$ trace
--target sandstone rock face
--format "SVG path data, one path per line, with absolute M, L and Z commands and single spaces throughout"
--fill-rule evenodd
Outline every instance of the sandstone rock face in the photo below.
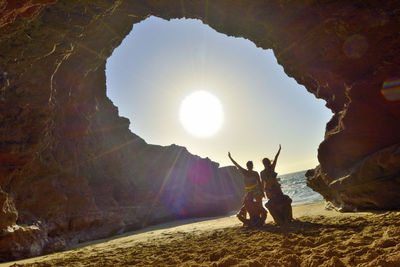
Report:
M 317 188 L 320 193 L 328 200 L 330 200 L 340 211 L 350 211 L 362 209 L 397 209 L 399 206 L 400 179 L 398 166 L 400 165 L 400 145 L 397 144 L 371 154 L 348 170 L 348 173 L 344 176 L 332 181 L 328 175 L 323 171 L 320 165 L 315 170 L 311 170 L 306 173 L 308 179 L 307 184 L 312 188 Z
M 399 176 L 400 110 L 397 77 L 400 73 L 400 9 L 397 1 L 358 1 L 340 2 L 320 0 L 288 1 L 281 0 L 263 1 L 226 0 L 216 1 L 151 1 L 66 0 L 62 1 L 4 1 L 0 2 L 0 171 L 0 206 L 5 217 L 0 219 L 3 234 L 0 259 L 5 260 L 63 249 L 71 244 L 117 233 L 152 223 L 188 216 L 200 216 L 220 214 L 239 207 L 242 183 L 233 168 L 219 168 L 214 162 L 191 155 L 184 148 L 151 146 L 128 130 L 129 121 L 118 116 L 117 109 L 106 96 L 105 65 L 107 59 L 135 24 L 152 15 L 164 18 L 198 18 L 218 31 L 229 35 L 247 38 L 263 49 L 272 48 L 285 72 L 317 97 L 324 99 L 335 115 L 327 125 L 325 139 L 317 150 L 320 166 L 308 173 L 308 184 L 328 200 L 346 209 L 361 208 L 398 208 L 400 204 Z

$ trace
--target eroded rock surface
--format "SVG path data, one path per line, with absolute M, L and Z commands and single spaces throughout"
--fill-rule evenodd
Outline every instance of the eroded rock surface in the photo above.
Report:
M 325 173 L 320 166 L 313 170 L 308 171 L 306 175 L 308 179 L 307 183 L 311 188 L 315 188 L 340 211 L 352 211 L 366 209 L 399 209 L 400 175 L 399 171 L 400 159 L 400 145 L 396 144 L 387 148 L 385 148 L 370 155 L 348 170 L 347 174 L 337 179 L 333 180 Z
M 356 1 L 346 2 L 324 1 L 246 1 L 242 0 L 202 1 L 151 1 L 61 0 L 55 1 L 0 1 L 0 159 L 1 204 L 7 219 L 0 219 L 3 233 L 9 235 L 11 227 L 29 227 L 34 248 L 25 246 L 19 255 L 12 245 L 2 245 L 1 260 L 23 257 L 65 248 L 74 243 L 117 233 L 151 223 L 187 216 L 217 215 L 239 206 L 241 182 L 232 168 L 219 169 L 216 163 L 190 155 L 182 146 L 161 147 L 149 145 L 128 130 L 129 121 L 118 116 L 117 109 L 106 96 L 105 71 L 106 60 L 135 24 L 152 15 L 164 18 L 198 18 L 218 31 L 229 35 L 247 38 L 263 49 L 272 49 L 287 74 L 295 79 L 317 97 L 325 99 L 334 116 L 327 125 L 325 138 L 318 151 L 320 166 L 308 174 L 308 184 L 338 206 L 356 208 L 398 208 L 400 204 L 398 145 L 400 141 L 400 103 L 396 95 L 396 78 L 400 73 L 400 8 L 397 1 Z M 8 244 L 27 244 L 15 235 Z
M 39 11 L 42 6 L 44 6 L 55 3 L 58 0 L 11 0 L 13 1 L 7 0 L 0 0 L 0 27 L 6 24 L 11 23 L 16 19 L 31 19 Z

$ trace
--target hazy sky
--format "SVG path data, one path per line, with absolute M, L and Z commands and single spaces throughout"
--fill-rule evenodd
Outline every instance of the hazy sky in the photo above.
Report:
M 120 116 L 129 118 L 131 122 L 130 129 L 151 144 L 167 145 L 175 144 L 187 147 L 189 151 L 202 157 L 208 157 L 224 166 L 231 164 L 227 156 L 228 150 L 243 168 L 248 160 L 253 160 L 256 170 L 262 170 L 261 158 L 266 157 L 273 158 L 280 143 L 282 150 L 276 170 L 281 174 L 312 168 L 317 165 L 317 149 L 324 136 L 325 125 L 333 114 L 324 106 L 325 102 L 316 98 L 284 73 L 283 68 L 278 64 L 272 51 L 259 49 L 251 41 L 240 38 L 234 38 L 218 33 L 200 21 L 184 19 L 167 21 L 155 17 L 151 17 L 134 26 L 131 32 L 108 60 L 106 69 L 107 83 L 107 94 L 118 108 Z M 185 97 L 198 90 L 204 90 L 216 96 L 221 101 L 223 112 L 223 124 L 217 133 L 207 138 L 197 137 L 187 132 L 179 120 L 180 105 Z

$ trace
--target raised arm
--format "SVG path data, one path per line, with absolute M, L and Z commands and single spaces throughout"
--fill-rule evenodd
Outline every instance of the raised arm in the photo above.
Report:
M 247 170 L 241 167 L 231 156 L 230 152 L 228 152 L 228 156 L 234 165 L 238 168 L 241 173 L 242 171 L 242 174 L 244 174 L 248 171 Z
M 275 168 L 277 161 L 278 158 L 281 150 L 281 145 L 279 145 L 279 149 L 276 155 L 272 164 L 272 169 L 274 172 Z

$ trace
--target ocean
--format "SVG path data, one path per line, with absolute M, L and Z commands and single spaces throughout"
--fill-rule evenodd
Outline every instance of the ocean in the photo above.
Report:
M 296 205 L 307 204 L 317 202 L 323 200 L 323 197 L 318 193 L 314 191 L 306 185 L 306 179 L 305 175 L 306 171 L 301 171 L 297 172 L 283 175 L 278 175 L 279 181 L 282 187 L 282 191 L 292 199 L 292 205 Z

